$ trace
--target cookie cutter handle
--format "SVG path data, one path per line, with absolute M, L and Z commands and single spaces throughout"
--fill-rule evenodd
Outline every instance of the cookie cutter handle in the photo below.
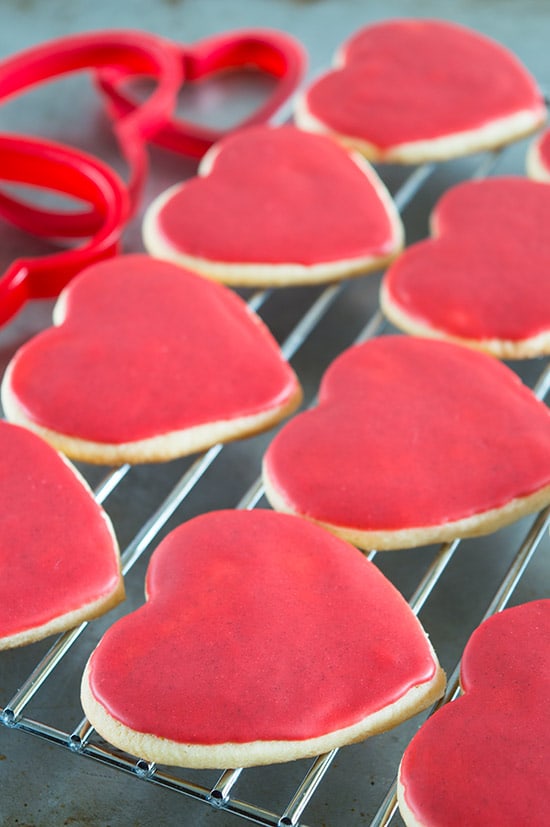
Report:
M 0 140 L 0 178 L 11 183 L 29 184 L 88 202 L 96 215 L 101 216 L 102 222 L 93 235 L 78 246 L 38 258 L 22 258 L 14 260 L 0 279 L 0 324 L 3 324 L 15 315 L 29 299 L 55 297 L 77 272 L 94 262 L 119 253 L 121 234 L 130 209 L 127 190 L 117 175 L 106 165 L 86 154 L 56 143 L 14 136 L 1 135 Z M 73 238 L 72 232 L 67 232 L 64 237 Z

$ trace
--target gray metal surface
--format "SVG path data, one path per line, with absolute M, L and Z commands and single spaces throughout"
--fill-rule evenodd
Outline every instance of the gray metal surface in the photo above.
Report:
M 514 49 L 545 87 L 550 87 L 550 5 L 544 0 L 475 2 L 470 0 L 360 2 L 352 0 L 177 0 L 111 3 L 104 0 L 0 0 L 0 56 L 52 37 L 92 29 L 127 27 L 148 29 L 186 42 L 223 30 L 262 25 L 286 30 L 300 39 L 309 53 L 308 79 L 327 66 L 341 41 L 363 23 L 392 16 L 444 17 L 473 26 Z M 19 730 L 0 726 L 0 824 L 32 827 L 75 824 L 84 827 L 170 827 L 177 825 L 224 825 L 236 827 L 243 819 L 138 777 L 130 761 L 128 774 Z M 121 608 L 89 626 L 22 711 L 25 717 L 70 734 L 83 719 L 77 693 L 84 662 L 108 622 L 143 602 L 143 576 L 151 550 L 171 527 L 195 514 L 216 508 L 237 506 L 257 479 L 262 454 L 271 434 L 224 448 L 185 498 L 153 533 L 150 544 L 143 530 L 194 460 L 183 460 L 130 471 L 103 503 L 114 522 L 122 549 L 144 551 L 127 577 L 128 600 Z M 537 525 L 542 538 L 531 559 L 529 546 L 522 546 L 534 520 L 529 519 L 487 538 L 460 544 L 457 548 L 422 549 L 377 555 L 375 561 L 416 607 L 448 674 L 452 674 L 469 635 L 488 610 L 549 595 L 550 572 L 548 530 Z M 275 291 L 266 298 L 260 312 L 279 340 L 284 343 L 320 295 L 324 314 L 305 341 L 292 339 L 289 345 L 293 364 L 303 382 L 308 402 L 314 397 L 322 371 L 335 355 L 357 338 L 374 315 L 374 334 L 383 330 L 376 315 L 379 275 L 358 279 L 329 295 L 316 288 Z M 337 752 L 319 784 L 303 815 L 304 825 L 344 827 L 384 823 L 379 809 L 392 784 L 402 751 L 421 720 L 415 720 L 384 735 Z M 0 130 L 45 134 L 94 151 L 124 170 L 115 149 L 100 102 L 87 77 L 76 77 L 54 83 L 0 108 Z M 438 165 L 412 188 L 407 204 L 402 186 L 411 172 L 395 168 L 381 168 L 382 177 L 403 202 L 408 242 L 426 235 L 429 211 L 438 195 L 453 183 L 475 174 L 486 159 L 478 157 Z M 301 761 L 286 765 L 244 771 L 231 791 L 236 800 L 283 815 L 313 762 Z M 54 642 L 50 640 L 0 655 L 0 709 L 13 698 Z M 261 86 L 239 87 L 235 98 L 219 110 L 219 82 L 207 93 L 187 92 L 183 102 L 204 118 L 218 123 L 243 110 L 263 92 Z M 0 365 L 2 369 L 18 345 L 50 322 L 51 301 L 33 304 L 0 332 Z M 153 150 L 145 201 L 170 184 L 193 173 L 193 162 Z M 46 251 L 46 245 L 0 225 L 0 263 L 3 267 L 17 255 Z M 523 172 L 526 142 L 521 142 L 498 157 L 491 172 Z M 172 775 L 206 790 L 216 787 L 220 773 L 180 771 Z M 125 234 L 126 251 L 142 250 L 138 215 Z M 515 365 L 525 380 L 533 385 L 542 368 L 541 360 Z M 108 469 L 81 468 L 95 486 Z M 515 588 L 510 594 L 499 592 L 503 579 Z M 401 825 L 398 815 L 390 823 Z

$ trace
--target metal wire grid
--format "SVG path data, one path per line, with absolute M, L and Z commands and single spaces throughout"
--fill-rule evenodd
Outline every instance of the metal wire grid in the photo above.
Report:
M 212 787 L 182 779 L 141 759 L 123 753 L 93 738 L 94 730 L 85 717 L 71 730 L 61 730 L 45 722 L 34 720 L 25 715 L 27 707 L 78 640 L 88 625 L 84 624 L 61 635 L 37 664 L 17 691 L 0 710 L 0 719 L 5 726 L 31 734 L 114 768 L 224 810 L 242 818 L 263 825 L 306 827 L 301 819 L 306 808 L 328 772 L 338 751 L 334 750 L 315 759 L 282 812 L 276 813 L 233 796 L 233 791 L 243 772 L 240 768 L 224 771 Z M 150 547 L 177 509 L 201 481 L 224 448 L 220 443 L 195 459 L 164 500 L 122 552 L 122 569 L 125 577 Z M 527 566 L 548 529 L 550 509 L 546 509 L 537 516 L 520 545 L 486 610 L 484 618 L 503 609 L 510 600 Z M 281 345 L 285 357 L 291 360 L 321 322 L 338 297 L 349 286 L 345 283 L 329 286 L 320 293 Z M 409 601 L 415 615 L 420 613 L 460 544 L 459 539 L 439 547 Z M 411 204 L 437 167 L 432 164 L 416 168 L 393 195 L 400 213 Z M 132 469 L 129 465 L 110 470 L 95 489 L 96 500 L 103 504 Z M 371 823 L 371 827 L 381 827 L 393 821 L 397 809 L 394 780 Z M 263 497 L 262 479 L 257 479 L 241 498 L 236 507 L 240 509 L 253 509 Z M 378 309 L 367 322 L 356 341 L 362 341 L 382 333 L 386 323 Z M 458 690 L 458 664 L 449 678 L 446 694 L 434 709 L 456 697 Z M 550 388 L 550 367 L 545 366 L 534 389 L 539 398 L 544 398 Z M 492 153 L 483 157 L 472 176 L 478 178 L 488 174 L 499 153 Z M 258 312 L 274 292 L 265 290 L 252 295 L 249 305 Z M 369 558 L 374 559 L 377 551 L 371 551 Z

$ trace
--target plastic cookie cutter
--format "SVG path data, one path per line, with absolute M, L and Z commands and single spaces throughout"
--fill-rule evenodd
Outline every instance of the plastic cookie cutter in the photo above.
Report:
M 110 67 L 128 74 L 148 75 L 155 78 L 156 86 L 148 98 L 130 112 L 116 118 L 113 127 L 121 152 L 129 168 L 129 181 L 127 185 L 131 213 L 136 209 L 148 166 L 146 142 L 170 117 L 176 106 L 178 92 L 183 79 L 183 67 L 176 48 L 167 48 L 166 43 L 157 37 L 143 32 L 121 30 L 74 35 L 53 40 L 20 52 L 0 62 L 0 103 L 48 80 L 83 69 L 97 70 Z M 55 229 L 65 238 L 72 233 L 76 237 L 95 233 L 104 216 L 94 211 L 63 213 L 49 212 L 23 204 L 8 195 L 3 195 L 3 214 L 9 216 L 13 223 L 31 230 L 45 222 L 52 233 Z
M 123 30 L 73 35 L 49 41 L 16 54 L 0 62 L 0 104 L 37 85 L 69 73 L 87 69 L 98 74 L 101 87 L 110 100 L 114 132 L 130 173 L 126 189 L 117 175 L 89 155 L 49 142 L 15 136 L 0 136 L 0 181 L 28 184 L 60 192 L 86 202 L 88 209 L 61 210 L 46 208 L 18 198 L 11 190 L 0 190 L 0 214 L 12 224 L 32 234 L 58 239 L 89 239 L 84 245 L 43 258 L 14 261 L 0 280 L 0 325 L 14 315 L 28 298 L 55 297 L 75 273 L 91 262 L 116 252 L 123 226 L 137 208 L 148 165 L 146 143 L 151 140 L 194 157 L 202 155 L 217 139 L 231 130 L 213 130 L 174 117 L 178 93 L 183 83 L 230 69 L 251 66 L 278 79 L 273 93 L 255 113 L 232 129 L 268 120 L 296 89 L 305 68 L 305 54 L 297 41 L 284 34 L 266 29 L 219 35 L 186 48 L 161 37 L 142 32 Z M 131 77 L 153 78 L 156 86 L 145 100 L 136 101 L 126 97 L 127 83 Z
M 90 263 L 118 254 L 121 234 L 129 213 L 128 193 L 121 180 L 107 165 L 84 153 L 55 143 L 13 136 L 0 135 L 0 180 L 48 190 L 86 202 L 91 206 L 95 225 L 92 235 L 77 245 L 42 257 L 16 259 L 0 278 L 0 325 L 10 319 L 29 299 L 55 297 L 76 273 Z M 75 233 L 72 224 L 64 234 L 59 225 L 59 214 L 43 212 L 45 222 L 39 227 L 35 221 L 35 210 L 23 202 L 17 202 L 0 193 L 0 215 L 40 236 L 74 239 Z M 18 221 L 12 221 L 15 207 L 19 205 Z M 54 216 L 48 224 L 48 216 Z
M 282 106 L 299 84 L 306 66 L 305 52 L 298 41 L 286 34 L 272 30 L 262 29 L 227 33 L 203 40 L 192 46 L 181 46 L 165 38 L 144 32 L 124 30 L 75 35 L 53 40 L 18 53 L 0 62 L 0 103 L 40 83 L 77 70 L 89 69 L 98 71 L 100 86 L 109 99 L 115 135 L 130 171 L 128 188 L 132 213 L 136 209 L 148 166 L 145 142 L 151 140 L 170 149 L 198 158 L 217 140 L 232 129 L 266 121 Z M 278 79 L 273 93 L 256 112 L 229 130 L 215 130 L 173 117 L 182 83 L 240 67 L 254 68 Z M 102 218 L 93 212 L 62 214 L 33 208 L 5 195 L 3 199 L 4 214 L 11 208 L 11 221 L 28 229 L 46 222 L 52 231 L 56 225 L 63 236 L 72 230 L 76 236 L 95 231 Z M 128 80 L 134 77 L 146 77 L 155 79 L 155 89 L 145 100 L 135 100 L 128 89 Z
M 156 131 L 152 138 L 154 143 L 170 150 L 192 157 L 201 157 L 211 145 L 229 132 L 251 125 L 267 122 L 274 116 L 297 88 L 304 74 L 306 65 L 306 52 L 297 40 L 285 33 L 269 29 L 238 30 L 207 38 L 192 45 L 177 46 L 170 41 L 165 41 L 167 50 L 172 49 L 178 58 L 185 81 L 198 81 L 228 70 L 253 69 L 275 78 L 277 82 L 270 96 L 248 117 L 227 129 L 215 129 L 197 124 L 185 119 L 176 117 Z M 128 117 L 139 105 L 139 100 L 132 91 L 128 82 L 131 78 L 123 67 L 105 69 L 99 73 L 99 85 L 108 98 L 110 112 L 115 118 Z

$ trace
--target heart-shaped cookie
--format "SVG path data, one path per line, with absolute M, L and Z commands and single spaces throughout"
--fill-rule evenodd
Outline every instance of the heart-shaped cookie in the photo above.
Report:
M 394 204 L 374 170 L 359 156 L 353 156 L 329 138 L 313 135 L 289 126 L 277 128 L 264 126 L 250 128 L 221 140 L 203 159 L 198 176 L 172 188 L 157 198 L 148 209 L 143 224 L 144 243 L 149 252 L 161 258 L 171 260 L 210 277 L 235 285 L 269 285 L 314 283 L 332 280 L 378 268 L 396 256 L 403 244 L 402 225 Z
M 73 627 L 103 613 L 123 599 L 124 591 L 121 575 L 118 547 L 110 521 L 82 478 L 66 460 L 36 435 L 23 428 L 0 421 L 0 488 L 2 504 L 0 519 L 0 650 L 26 644 Z
M 546 183 L 550 183 L 550 130 L 545 130 L 531 143 L 527 155 L 527 172 L 530 177 L 536 180 Z
M 332 134 L 363 153 L 370 160 L 403 163 L 417 163 L 448 158 L 495 147 L 531 133 L 545 121 L 545 105 L 537 84 L 517 58 L 501 45 L 478 33 L 453 23 L 434 20 L 396 19 L 374 24 L 360 30 L 345 43 L 339 52 L 335 68 L 313 83 L 297 104 L 296 119 L 300 127 Z
M 437 712 L 424 724 L 407 748 L 400 767 L 398 794 L 400 809 L 406 824 L 412 827 L 468 827 L 539 825 L 547 824 L 550 811 L 550 600 L 541 600 L 514 607 L 488 619 L 476 629 L 466 647 L 461 666 L 462 696 Z
M 6 372 L 2 385 L 2 400 L 8 418 L 37 431 L 67 455 L 86 461 L 112 464 L 162 460 L 204 449 L 220 441 L 235 439 L 267 428 L 294 409 L 302 397 L 298 381 L 266 327 L 232 291 L 166 262 L 139 255 L 120 257 L 91 267 L 78 276 L 61 295 L 54 314 L 56 325 L 33 338 L 16 353 Z
M 445 680 L 429 641 L 407 603 L 389 581 L 356 549 L 306 521 L 266 510 L 213 512 L 196 518 L 172 531 L 153 554 L 146 579 L 147 604 L 111 626 L 92 654 L 82 681 L 83 709 L 100 734 L 119 747 L 150 761 L 196 767 L 232 767 L 292 760 L 359 740 L 398 724 L 442 694 Z
M 269 446 L 264 459 L 264 478 L 267 496 L 277 510 L 291 512 L 313 520 L 364 549 L 402 548 L 487 533 L 550 502 L 550 413 L 510 369 L 492 357 L 455 344 L 402 336 L 381 337 L 349 349 L 334 361 L 321 382 L 318 406 L 295 417 L 283 427 Z
M 438 203 L 432 216 L 432 239 L 420 242 L 408 248 L 384 275 L 381 292 L 381 305 L 388 318 L 399 327 L 410 333 L 451 339 L 488 352 L 500 358 L 527 358 L 550 352 L 550 290 L 547 282 L 550 269 L 550 239 L 546 228 L 550 225 L 550 187 L 521 177 L 501 177 L 462 183 L 449 190 Z

